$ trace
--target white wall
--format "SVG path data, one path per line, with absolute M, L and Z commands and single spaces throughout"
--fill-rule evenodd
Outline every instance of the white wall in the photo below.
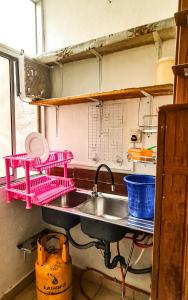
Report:
M 29 255 L 28 254 L 26 262 L 24 262 L 23 252 L 17 249 L 17 245 L 42 229 L 41 216 L 41 212 L 40 208 L 36 207 L 32 208 L 32 210 L 25 210 L 25 203 L 17 202 L 16 201 L 10 204 L 6 204 L 6 193 L 3 187 L 0 190 L 0 243 L 1 241 L 0 254 L 1 259 L 0 268 L 0 298 L 17 284 L 34 269 L 35 254 Z
M 67 1 L 63 0 L 44 0 L 45 42 L 45 50 L 48 51 L 60 49 L 60 48 L 92 39 L 121 31 L 134 27 L 146 24 L 167 18 L 172 17 L 177 10 L 178 6 L 178 0 L 131 0 L 112 0 L 111 5 L 108 0 L 71 0 Z

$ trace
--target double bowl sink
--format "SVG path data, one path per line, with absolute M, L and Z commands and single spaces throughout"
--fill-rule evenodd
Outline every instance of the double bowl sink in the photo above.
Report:
M 78 189 L 58 198 L 49 204 L 42 208 L 42 213 L 44 221 L 56 226 L 62 227 L 68 230 L 80 223 L 81 223 L 81 228 L 83 232 L 91 237 L 112 242 L 120 240 L 127 232 L 138 231 L 142 231 L 152 233 L 153 231 L 153 221 L 146 221 L 133 218 L 128 215 L 128 201 L 127 197 L 102 193 L 98 193 L 98 197 L 94 197 L 91 191 Z

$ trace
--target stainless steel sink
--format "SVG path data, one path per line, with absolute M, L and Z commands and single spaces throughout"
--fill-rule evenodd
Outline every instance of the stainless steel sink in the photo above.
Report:
M 106 218 L 107 219 L 115 220 L 122 219 L 126 218 L 128 215 L 128 204 L 126 200 L 118 199 L 118 197 L 114 196 L 112 198 L 108 197 L 99 196 L 95 198 L 91 198 L 78 207 L 78 209 L 82 212 L 87 214 Z
M 87 193 L 76 191 L 72 191 L 60 197 L 53 201 L 52 205 L 56 207 L 73 208 L 78 206 L 90 198 L 91 196 Z
M 74 214 L 72 210 L 76 207 L 78 206 L 89 199 L 90 195 L 87 193 L 77 191 L 73 191 L 69 193 L 56 199 L 51 203 L 45 207 L 42 207 L 42 216 L 44 221 L 50 224 L 67 229 L 68 230 L 73 227 L 77 225 L 80 221 L 80 217 L 79 216 Z
M 123 230 L 132 229 L 139 230 L 144 232 L 153 233 L 153 221 L 137 219 L 128 215 L 128 198 L 123 196 L 113 195 L 115 194 L 98 193 L 98 197 L 92 197 L 92 191 L 77 189 L 76 191 L 68 193 L 67 195 L 60 197 L 56 199 L 42 208 L 43 220 L 50 224 L 69 229 L 81 222 L 81 226 L 84 232 L 89 235 L 101 239 L 107 239 L 110 241 L 118 239 L 124 234 Z

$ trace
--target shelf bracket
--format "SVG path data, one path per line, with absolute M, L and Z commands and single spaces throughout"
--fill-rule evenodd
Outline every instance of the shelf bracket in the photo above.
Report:
M 99 67 L 99 91 L 101 91 L 102 83 L 102 58 L 103 58 L 101 54 L 100 56 L 100 52 L 99 54 L 93 47 L 91 50 L 90 48 L 90 52 L 98 59 Z
M 141 93 L 151 101 L 153 101 L 154 97 L 154 96 L 143 90 L 140 90 Z
M 56 117 L 55 115 L 55 120 L 56 126 L 55 124 L 56 128 L 56 137 L 58 137 L 59 129 L 58 130 L 59 122 L 59 106 L 57 106 L 55 107 L 55 111 Z
M 142 94 L 146 97 L 147 97 L 147 98 L 149 102 L 149 114 L 152 115 L 152 108 L 154 97 L 150 94 L 143 90 L 140 90 Z M 151 119 L 150 122 L 151 124 Z M 150 123 L 149 125 L 151 125 Z
M 48 229 L 43 229 L 43 230 L 28 238 L 22 242 L 17 245 L 17 248 L 23 252 L 24 256 L 24 261 L 26 261 L 27 255 L 28 254 L 32 254 L 37 248 L 37 240 L 41 237 L 45 235 L 53 232 L 52 230 Z
M 102 60 L 103 56 L 102 58 L 102 55 L 101 55 L 93 48 L 89 50 L 95 57 L 101 60 Z
M 87 99 L 92 101 L 98 104 L 95 106 L 99 107 L 102 107 L 103 106 L 103 102 L 97 99 L 93 98 L 87 98 Z
M 158 32 L 159 31 L 155 31 L 151 34 L 153 34 L 153 38 L 156 46 L 158 55 L 158 59 L 160 59 L 162 56 L 162 41 L 160 36 Z

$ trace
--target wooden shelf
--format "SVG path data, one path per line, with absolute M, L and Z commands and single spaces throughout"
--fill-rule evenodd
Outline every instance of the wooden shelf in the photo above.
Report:
M 105 92 L 101 92 L 71 96 L 59 98 L 55 98 L 39 100 L 33 100 L 30 104 L 34 105 L 43 106 L 56 106 L 67 105 L 83 103 L 92 102 L 96 100 L 101 101 L 107 101 L 114 100 L 127 99 L 143 97 L 142 91 L 144 91 L 149 94 L 153 96 L 172 95 L 173 93 L 173 85 L 171 84 L 166 84 L 162 85 L 158 85 L 145 87 L 135 88 L 130 88 L 111 91 Z
M 178 75 L 186 77 L 188 76 L 188 63 L 184 63 L 186 64 L 181 64 L 173 66 L 172 68 L 175 75 Z
M 72 45 L 58 50 L 46 53 L 34 58 L 39 62 L 45 64 L 49 66 L 54 66 L 60 63 L 64 64 L 70 62 L 82 60 L 84 59 L 95 58 L 97 53 L 102 56 L 116 52 L 125 50 L 141 46 L 152 44 L 156 42 L 155 33 L 157 32 L 162 42 L 163 41 L 176 38 L 176 30 L 175 21 L 173 17 L 168 19 L 162 20 L 157 22 L 133 28 L 120 32 L 112 34 L 84 42 L 76 45 Z
M 175 14 L 175 21 L 177 26 L 187 27 L 188 25 L 188 10 L 182 10 L 184 11 L 180 11 L 176 13 Z

